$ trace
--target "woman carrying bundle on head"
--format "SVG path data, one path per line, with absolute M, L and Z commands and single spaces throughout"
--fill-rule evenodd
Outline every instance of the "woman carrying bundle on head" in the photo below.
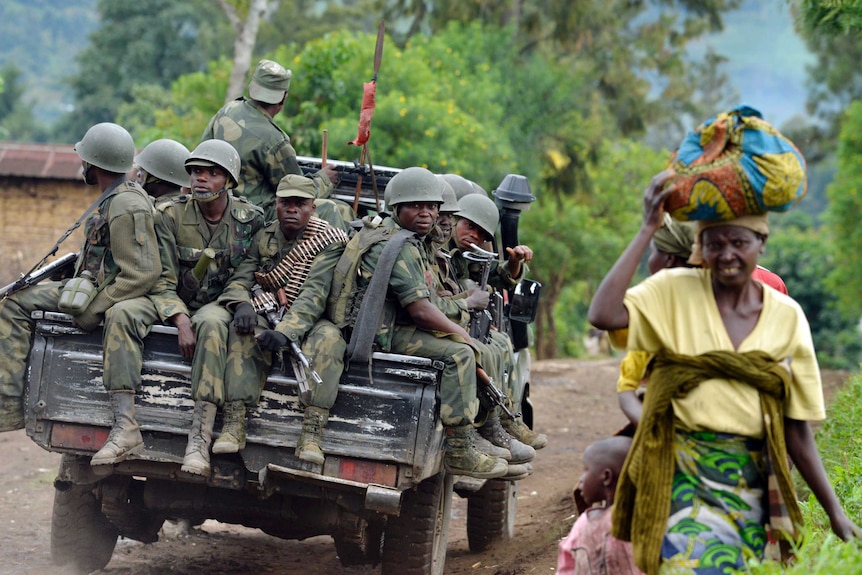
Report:
M 822 387 L 809 325 L 796 301 L 752 278 L 768 236 L 767 211 L 782 211 L 794 205 L 805 193 L 804 161 L 794 146 L 751 109 L 742 107 L 717 116 L 686 137 L 669 168 L 654 177 L 645 191 L 642 227 L 599 286 L 589 310 L 589 320 L 595 327 L 612 331 L 627 328 L 626 347 L 654 354 L 643 414 L 619 482 L 613 518 L 613 534 L 620 539 L 632 541 L 636 563 L 645 573 L 723 573 L 745 568 L 748 558 L 777 557 L 781 542 L 797 538 L 801 517 L 788 467 L 788 454 L 829 517 L 834 531 L 843 539 L 860 536 L 860 529 L 846 516 L 825 474 L 808 422 L 825 418 Z M 695 220 L 695 239 L 691 261 L 704 267 L 669 269 L 628 290 L 639 262 L 663 221 L 665 210 L 678 219 Z

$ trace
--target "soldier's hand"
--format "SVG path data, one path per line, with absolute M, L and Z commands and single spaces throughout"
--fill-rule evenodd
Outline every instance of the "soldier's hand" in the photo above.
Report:
M 176 315 L 171 318 L 178 331 L 178 344 L 180 352 L 183 358 L 188 359 L 193 359 L 196 343 L 196 337 L 194 331 L 191 326 L 191 322 L 188 315 L 182 313 Z
M 513 248 L 509 247 L 505 249 L 509 255 L 509 260 L 517 262 L 523 261 L 526 263 L 530 263 L 533 257 L 533 251 L 528 245 L 518 245 Z
M 257 323 L 257 315 L 251 304 L 245 302 L 238 305 L 234 314 L 233 324 L 238 334 L 248 334 L 252 333 Z
M 468 290 L 468 295 L 466 299 L 468 310 L 483 310 L 487 308 L 490 300 L 490 295 L 488 291 L 479 289 L 474 287 Z
M 340 174 L 334 166 L 329 164 L 319 170 L 324 173 L 333 185 L 334 186 L 338 184 L 340 178 Z
M 288 338 L 283 334 L 275 330 L 265 330 L 257 337 L 257 341 L 260 348 L 271 351 L 275 351 L 284 347 L 288 344 Z

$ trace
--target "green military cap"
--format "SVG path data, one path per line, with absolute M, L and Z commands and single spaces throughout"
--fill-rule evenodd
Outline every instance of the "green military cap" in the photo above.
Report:
M 292 72 L 276 62 L 264 59 L 260 61 L 249 84 L 249 94 L 252 99 L 269 104 L 276 104 L 282 101 L 285 94 L 289 89 Z
M 317 195 L 317 187 L 314 181 L 310 178 L 294 174 L 288 174 L 281 179 L 276 191 L 276 197 L 295 197 L 316 199 Z

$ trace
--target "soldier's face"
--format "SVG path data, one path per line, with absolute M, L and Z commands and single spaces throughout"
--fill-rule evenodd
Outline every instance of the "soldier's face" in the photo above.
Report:
M 451 237 L 453 228 L 452 223 L 452 214 L 448 213 L 439 213 L 437 221 L 437 225 L 442 233 L 444 242 L 448 242 Z
M 223 168 L 214 165 L 212 166 L 190 166 L 191 185 L 193 196 L 197 201 L 205 202 L 213 200 L 225 189 L 228 182 L 228 177 L 227 173 Z
M 401 203 L 397 206 L 398 214 L 398 218 L 403 228 L 410 230 L 422 236 L 428 235 L 438 218 L 439 204 L 426 202 Z
M 313 214 L 315 210 L 313 200 L 309 198 L 291 197 L 278 197 L 276 203 L 276 209 L 282 233 L 288 239 L 294 239 L 298 237 L 302 234 L 310 218 Z
M 456 241 L 460 248 L 470 250 L 470 244 L 481 246 L 484 242 L 488 240 L 486 232 L 480 227 L 473 222 L 463 217 L 458 219 L 455 228 Z

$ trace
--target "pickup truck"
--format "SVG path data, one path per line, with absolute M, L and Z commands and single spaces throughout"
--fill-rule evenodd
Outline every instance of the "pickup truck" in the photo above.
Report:
M 110 560 L 119 536 L 147 543 L 157 541 L 162 524 L 169 519 L 184 519 L 196 524 L 209 519 L 256 528 L 274 536 L 293 540 L 330 534 L 342 565 L 380 564 L 383 575 L 439 575 L 443 573 L 453 492 L 468 499 L 468 537 L 471 550 L 478 551 L 513 536 L 518 483 L 499 480 L 481 481 L 445 474 L 442 464 L 443 437 L 437 394 L 443 364 L 424 358 L 371 351 L 371 342 L 353 342 L 367 359 L 347 361 L 338 396 L 323 437 L 325 464 L 317 467 L 293 456 L 303 417 L 296 380 L 288 362 L 273 367 L 257 408 L 249 412 L 246 447 L 238 454 L 212 455 L 212 474 L 205 478 L 180 471 L 194 404 L 190 392 L 191 364 L 179 355 L 174 327 L 155 326 L 145 342 L 142 386 L 136 396 L 136 409 L 146 448 L 131 459 L 106 468 L 89 466 L 90 457 L 104 444 L 112 422 L 111 409 L 102 382 L 102 330 L 86 333 L 76 328 L 66 314 L 35 311 L 33 345 L 29 362 L 25 420 L 28 436 L 43 449 L 63 454 L 55 488 L 51 535 L 52 560 L 74 572 L 86 573 L 103 568 Z M 523 390 L 522 409 L 532 421 L 529 399 L 529 349 L 521 348 L 516 376 Z M 339 193 L 348 200 L 356 179 L 343 178 Z M 380 194 L 393 171 L 377 168 Z M 367 188 L 372 178 L 359 178 L 366 206 L 373 198 Z M 346 164 L 339 168 L 355 176 L 357 168 Z M 305 160 L 304 169 L 314 169 L 314 160 Z M 220 414 L 214 429 L 221 429 Z

